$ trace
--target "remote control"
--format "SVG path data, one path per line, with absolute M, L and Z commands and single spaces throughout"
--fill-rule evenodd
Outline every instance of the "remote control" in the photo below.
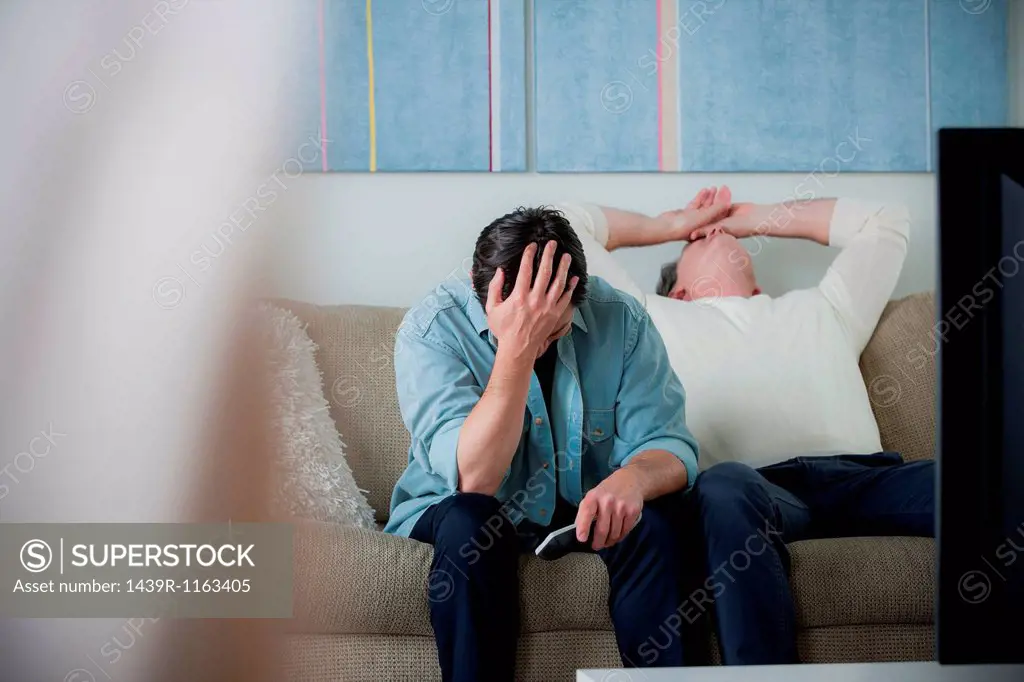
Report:
M 592 540 L 596 521 L 591 526 L 591 531 L 588 537 L 588 543 L 583 543 L 576 539 L 576 525 L 572 524 L 556 530 L 550 533 L 535 550 L 536 556 L 546 560 L 556 560 L 574 551 L 588 551 L 588 544 Z M 642 517 L 642 511 L 634 524 L 634 528 Z

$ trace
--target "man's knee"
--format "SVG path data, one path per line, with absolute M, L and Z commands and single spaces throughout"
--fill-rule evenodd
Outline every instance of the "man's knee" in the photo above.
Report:
M 478 493 L 458 493 L 446 506 L 436 528 L 434 549 L 444 551 L 449 558 L 460 565 L 472 565 L 491 560 L 507 559 L 518 555 L 518 542 L 515 527 L 502 512 L 500 501 L 492 496 Z
M 754 520 L 773 517 L 771 500 L 766 487 L 764 478 L 757 471 L 745 464 L 737 462 L 725 462 L 716 465 L 701 473 L 696 479 L 692 493 L 698 506 L 702 521 L 705 525 L 718 519 L 730 525 L 737 517 L 749 517 Z
M 747 496 L 750 492 L 761 488 L 763 479 L 759 473 L 748 465 L 738 462 L 724 462 L 715 465 L 699 474 L 694 484 L 693 494 L 699 499 L 726 500 Z

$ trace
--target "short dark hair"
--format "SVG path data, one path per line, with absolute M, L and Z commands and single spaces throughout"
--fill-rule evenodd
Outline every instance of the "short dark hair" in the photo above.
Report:
M 656 294 L 662 296 L 668 296 L 677 283 L 677 267 L 678 261 L 672 261 L 663 265 L 660 272 L 659 280 L 656 287 Z
M 540 264 L 544 245 L 551 240 L 556 241 L 555 267 L 564 253 L 569 253 L 571 260 L 566 286 L 574 276 L 580 278 L 571 298 L 572 305 L 579 305 L 586 297 L 588 279 L 585 254 L 581 242 L 568 221 L 560 211 L 542 206 L 534 208 L 521 207 L 495 220 L 483 229 L 477 240 L 473 257 L 472 281 L 474 289 L 481 304 L 486 305 L 488 288 L 497 268 L 503 268 L 505 276 L 502 294 L 502 301 L 510 294 L 515 285 L 523 253 L 530 243 L 540 244 L 534 263 L 534 279 Z

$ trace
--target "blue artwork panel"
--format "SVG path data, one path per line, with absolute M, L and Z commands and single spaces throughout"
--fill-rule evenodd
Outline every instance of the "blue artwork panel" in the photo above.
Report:
M 1008 97 L 1008 71 L 1007 3 L 1003 0 L 929 0 L 931 116 L 932 134 L 944 127 L 1000 127 L 1008 125 L 1009 104 Z
M 294 71 L 287 80 L 282 96 L 285 102 L 294 103 L 289 113 L 291 117 L 278 149 L 276 159 L 279 164 L 293 158 L 300 163 L 303 171 L 317 171 L 326 170 L 325 159 L 329 142 L 320 134 L 322 113 L 320 96 L 322 41 L 318 0 L 303 0 L 295 5 L 295 22 L 292 28 L 292 44 L 297 47 L 298 53 L 292 61 Z
M 419 0 L 380 0 L 372 3 L 375 66 L 377 170 L 452 170 L 485 171 L 489 169 L 488 4 L 479 0 L 458 2 L 442 13 L 428 12 Z
M 637 62 L 651 51 L 657 40 L 657 0 L 534 0 L 535 124 L 537 171 L 658 171 L 658 78 L 637 71 Z
M 497 129 L 493 137 L 497 140 L 497 156 L 493 159 L 492 170 L 525 171 L 527 166 L 526 118 L 527 114 L 526 93 L 526 19 L 525 0 L 500 0 L 497 4 L 498 26 L 494 26 L 495 11 L 492 7 L 492 84 L 496 83 L 498 87 L 492 87 L 492 93 L 496 88 L 500 95 L 499 110 L 497 115 L 492 111 L 492 123 L 497 120 Z M 494 65 L 499 72 L 494 73 Z
M 525 0 L 319 0 L 325 37 L 324 62 L 320 99 L 327 130 L 328 169 L 354 171 L 460 171 L 525 170 Z
M 697 171 L 883 171 L 922 171 L 927 166 L 927 129 L 922 123 L 926 110 L 925 2 L 881 0 L 731 0 L 713 3 L 717 9 L 693 30 L 682 33 L 678 41 L 681 169 Z M 680 0 L 680 17 L 691 11 L 692 1 Z
M 321 95 L 323 109 L 326 113 L 327 160 L 329 170 L 348 171 L 370 171 L 370 148 L 369 67 L 365 0 L 320 0 L 322 5 L 325 45 L 323 84 Z

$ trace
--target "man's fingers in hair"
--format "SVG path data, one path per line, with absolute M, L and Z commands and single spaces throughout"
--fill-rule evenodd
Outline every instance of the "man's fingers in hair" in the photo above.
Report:
M 489 284 L 488 289 L 486 307 L 486 312 L 489 313 L 502 302 L 502 291 L 504 283 L 504 276 L 503 269 L 499 267 L 496 271 Z
M 574 276 L 569 282 L 568 286 L 561 295 L 556 305 L 556 311 L 560 313 L 566 309 L 571 303 L 573 293 L 579 281 L 579 276 Z
M 515 284 L 514 291 L 521 294 L 524 294 L 530 291 L 533 272 L 533 264 L 538 246 L 535 242 L 527 245 L 521 258 L 518 276 Z
M 549 285 L 554 267 L 553 262 L 557 246 L 555 240 L 549 240 L 544 248 L 533 289 L 537 293 L 542 295 L 546 293 Z
M 571 262 L 571 254 L 565 253 L 560 260 L 558 269 L 548 290 L 548 297 L 551 303 L 556 303 L 564 292 Z

